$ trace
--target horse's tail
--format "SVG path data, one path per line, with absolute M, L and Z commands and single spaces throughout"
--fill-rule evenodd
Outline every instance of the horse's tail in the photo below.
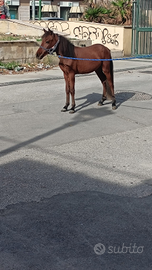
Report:
M 112 83 L 114 83 L 113 68 L 113 62 L 111 57 L 110 59 L 112 60 L 109 61 L 110 63 L 109 62 L 110 66 L 110 72 Z M 112 95 L 110 87 L 108 82 L 106 78 L 106 82 L 107 94 L 107 98 L 110 99 L 111 99 Z

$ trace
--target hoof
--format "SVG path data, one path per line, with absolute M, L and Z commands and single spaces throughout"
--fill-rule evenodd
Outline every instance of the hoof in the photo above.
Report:
M 112 105 L 112 110 L 116 110 L 117 106 L 116 108 L 116 105 Z
M 66 112 L 68 107 L 66 106 L 64 106 L 61 111 L 62 112 Z
M 72 106 L 70 110 L 69 109 L 69 113 L 72 113 L 70 114 L 75 113 L 75 106 Z
M 104 101 L 106 101 L 107 98 L 103 96 L 101 100 L 98 102 L 98 106 L 102 106 Z
M 115 110 L 116 108 L 116 102 L 115 98 L 112 102 L 112 110 Z
M 98 106 L 102 106 L 103 105 L 103 101 L 101 100 L 98 102 Z
M 71 114 L 75 113 L 75 111 L 72 107 L 69 111 L 70 115 Z

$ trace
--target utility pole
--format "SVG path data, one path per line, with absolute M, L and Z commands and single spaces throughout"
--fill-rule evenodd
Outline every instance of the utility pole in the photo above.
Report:
M 39 20 L 41 20 L 41 0 L 39 0 Z
M 32 20 L 35 20 L 35 0 L 32 0 Z

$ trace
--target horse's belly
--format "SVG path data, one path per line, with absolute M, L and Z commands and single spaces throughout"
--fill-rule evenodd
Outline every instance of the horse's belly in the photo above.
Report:
M 90 73 L 96 70 L 101 66 L 101 62 L 100 61 L 98 62 L 99 61 L 94 61 L 80 60 L 79 62 L 78 60 L 77 67 L 77 73 L 80 74 Z

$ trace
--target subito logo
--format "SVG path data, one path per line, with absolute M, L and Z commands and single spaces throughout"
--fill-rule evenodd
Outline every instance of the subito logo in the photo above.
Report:
M 103 255 L 104 254 L 106 249 L 104 245 L 101 243 L 99 243 L 95 245 L 94 248 L 94 252 L 98 255 Z

